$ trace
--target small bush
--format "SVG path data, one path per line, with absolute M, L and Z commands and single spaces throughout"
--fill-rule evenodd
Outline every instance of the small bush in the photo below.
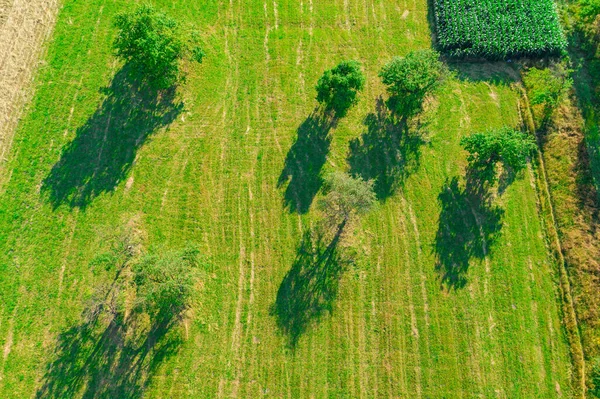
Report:
M 532 105 L 538 126 L 545 124 L 551 115 L 571 86 L 573 82 L 569 79 L 565 78 L 565 74 L 555 73 L 549 69 L 542 69 L 532 68 L 523 74 L 523 81 L 528 93 L 530 104 Z

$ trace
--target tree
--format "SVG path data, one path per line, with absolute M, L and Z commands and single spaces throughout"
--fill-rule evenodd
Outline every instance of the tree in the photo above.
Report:
M 527 166 L 527 158 L 533 154 L 537 149 L 536 143 L 532 137 L 525 134 L 512 128 L 506 127 L 497 130 L 489 131 L 485 133 L 477 133 L 462 139 L 461 144 L 469 153 L 468 160 L 471 168 L 475 171 L 479 172 L 482 179 L 489 181 L 495 181 L 495 167 L 498 162 L 501 162 L 505 168 L 509 168 L 516 173 Z
M 354 178 L 347 174 L 342 172 L 335 172 L 328 176 L 325 181 L 324 188 L 324 196 L 319 202 L 319 208 L 324 212 L 326 219 L 330 225 L 334 225 L 338 227 L 338 235 L 342 230 L 352 217 L 367 213 L 374 205 L 376 201 L 376 196 L 373 190 L 373 185 L 371 181 L 365 181 L 360 178 Z
M 319 80 L 316 86 L 317 96 L 317 101 L 327 106 L 327 108 L 333 109 L 339 116 L 343 116 L 347 111 L 357 100 L 357 93 L 364 88 L 365 78 L 361 70 L 360 63 L 351 59 L 350 61 L 343 61 L 334 68 L 330 70 L 325 71 L 323 75 Z
M 167 316 L 180 313 L 188 307 L 193 292 L 195 271 L 202 263 L 198 248 L 190 247 L 180 251 L 169 252 L 161 256 L 157 255 L 146 255 L 133 266 L 133 271 L 137 302 L 139 307 L 154 316 Z
M 395 57 L 383 67 L 379 74 L 383 84 L 387 86 L 387 90 L 390 96 L 390 100 L 388 104 L 391 110 L 403 115 L 408 116 L 420 110 L 425 96 L 429 93 L 437 86 L 443 75 L 444 68 L 442 63 L 440 62 L 438 53 L 432 50 L 420 50 L 409 53 L 405 58 Z
M 191 53 L 191 59 L 201 63 L 204 53 L 199 46 L 192 46 L 181 39 L 178 25 L 175 21 L 164 14 L 156 11 L 151 6 L 143 5 L 135 10 L 117 15 L 114 21 L 114 25 L 118 30 L 113 46 L 117 56 L 123 59 L 140 78 L 154 88 L 159 89 L 166 89 L 176 84 L 180 77 L 179 62 L 187 52 Z M 197 35 L 193 39 L 197 39 Z

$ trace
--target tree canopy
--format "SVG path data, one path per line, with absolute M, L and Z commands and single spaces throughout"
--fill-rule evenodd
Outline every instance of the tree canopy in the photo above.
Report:
M 376 196 L 373 190 L 373 185 L 371 181 L 365 181 L 359 177 L 354 178 L 347 174 L 342 172 L 335 172 L 326 177 L 324 188 L 324 196 L 319 202 L 319 207 L 324 213 L 328 221 L 337 226 L 343 226 L 353 217 L 366 213 L 373 207 L 376 202 Z
M 361 64 L 357 61 L 352 60 L 348 61 L 343 61 L 332 69 L 325 71 L 323 75 L 319 80 L 316 86 L 317 96 L 317 101 L 334 110 L 338 116 L 343 116 L 347 111 L 357 100 L 357 94 L 364 88 L 365 78 L 361 70 Z
M 509 168 L 516 172 L 524 168 L 527 164 L 527 159 L 537 150 L 537 146 L 533 138 L 517 130 L 508 127 L 504 127 L 499 129 L 490 131 L 483 133 L 477 133 L 462 139 L 461 144 L 469 153 L 468 160 L 471 167 L 481 172 L 488 172 L 481 176 L 488 180 L 495 180 L 495 175 L 494 168 L 498 162 L 501 162 L 505 168 Z
M 164 14 L 147 5 L 143 5 L 131 12 L 127 12 L 117 15 L 114 21 L 114 25 L 118 30 L 113 46 L 117 56 L 126 61 L 134 72 L 144 81 L 156 89 L 166 89 L 176 84 L 180 76 L 179 63 L 189 49 L 193 61 L 201 62 L 204 55 L 202 49 L 198 46 L 189 47 L 189 43 L 182 40 L 180 31 L 177 22 Z
M 405 58 L 395 57 L 383 67 L 379 74 L 382 81 L 387 88 L 390 98 L 389 104 L 393 111 L 409 114 L 418 111 L 421 107 L 422 102 L 426 95 L 434 89 L 441 79 L 443 74 L 443 64 L 440 62 L 438 53 L 432 50 L 420 50 L 408 53 Z
M 202 262 L 198 248 L 189 247 L 180 251 L 168 252 L 161 255 L 150 254 L 145 256 L 132 267 L 136 292 L 136 300 L 139 306 L 150 314 L 159 315 L 167 313 L 179 313 L 187 307 L 193 293 L 195 269 L 199 267 Z

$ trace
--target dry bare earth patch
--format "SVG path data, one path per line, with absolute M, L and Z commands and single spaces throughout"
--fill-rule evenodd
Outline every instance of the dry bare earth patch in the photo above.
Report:
M 0 0 L 0 88 L 0 152 L 0 184 L 5 180 L 3 168 L 11 145 L 15 128 L 23 107 L 30 95 L 31 91 L 29 87 L 40 53 L 44 39 L 48 37 L 53 28 L 58 5 L 57 0 Z

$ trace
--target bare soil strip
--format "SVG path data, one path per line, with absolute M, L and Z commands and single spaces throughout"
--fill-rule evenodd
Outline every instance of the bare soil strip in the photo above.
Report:
M 53 29 L 59 5 L 57 0 L 0 0 L 0 88 L 0 152 L 0 187 L 5 180 L 6 174 L 4 169 L 13 139 L 16 126 L 24 106 L 31 97 L 32 91 L 31 83 L 42 51 L 44 41 L 48 38 Z

